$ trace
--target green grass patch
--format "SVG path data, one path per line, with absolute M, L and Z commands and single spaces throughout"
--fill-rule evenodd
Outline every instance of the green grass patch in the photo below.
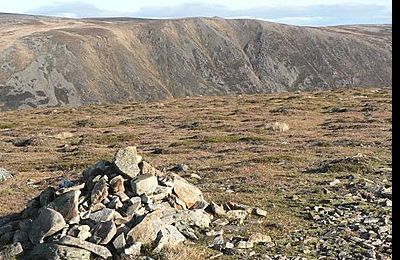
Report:
M 0 129 L 9 129 L 13 128 L 17 126 L 15 123 L 0 123 Z

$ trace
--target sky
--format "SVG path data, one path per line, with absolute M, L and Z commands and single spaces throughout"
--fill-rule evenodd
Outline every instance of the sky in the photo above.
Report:
M 215 16 L 227 18 L 250 18 L 297 25 L 322 26 L 345 24 L 392 24 L 392 0 L 288 0 L 284 1 L 270 0 L 166 0 L 60 0 L 0 0 L 0 12 L 56 16 L 76 18 L 87 17 L 121 17 L 164 18 L 198 17 L 196 16 L 211 17 Z

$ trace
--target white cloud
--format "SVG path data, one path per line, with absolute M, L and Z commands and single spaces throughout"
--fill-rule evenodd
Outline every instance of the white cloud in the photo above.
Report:
M 43 6 L 33 9 L 27 11 L 26 13 L 40 15 L 44 15 L 66 17 L 74 18 L 91 17 L 100 17 L 123 16 L 129 16 L 131 13 L 126 13 L 107 10 L 98 8 L 97 6 L 93 4 L 80 1 L 72 1 L 67 2 L 58 2 L 48 5 Z

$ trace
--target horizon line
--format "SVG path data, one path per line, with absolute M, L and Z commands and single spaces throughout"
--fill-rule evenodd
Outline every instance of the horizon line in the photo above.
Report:
M 28 13 L 17 13 L 1 12 L 0 10 L 0 15 L 16 15 L 25 16 L 44 17 L 48 18 L 69 19 L 73 20 L 94 19 L 132 19 L 155 20 L 175 20 L 192 19 L 201 18 L 216 19 L 239 20 L 253 20 L 266 22 L 286 25 L 300 27 L 332 27 L 339 26 L 362 25 L 366 26 L 371 25 L 393 25 L 393 21 L 390 23 L 348 23 L 344 24 L 322 25 L 297 25 L 293 24 L 273 21 L 275 19 L 269 19 L 252 17 L 244 16 L 232 17 L 210 16 L 194 16 L 172 17 L 151 17 L 129 16 L 99 16 L 77 17 L 73 17 L 53 15 L 34 14 Z

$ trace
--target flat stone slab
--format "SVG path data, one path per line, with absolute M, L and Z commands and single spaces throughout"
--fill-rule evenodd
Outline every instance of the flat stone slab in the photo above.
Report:
M 58 240 L 57 243 L 58 244 L 77 247 L 84 249 L 93 253 L 106 259 L 109 257 L 113 257 L 111 253 L 106 247 L 89 242 L 81 240 L 77 238 L 70 236 L 65 236 Z
M 29 259 L 40 259 L 63 260 L 90 260 L 91 252 L 81 248 L 72 247 L 68 246 L 60 245 L 52 243 L 43 243 L 35 246 L 31 253 L 29 255 Z

